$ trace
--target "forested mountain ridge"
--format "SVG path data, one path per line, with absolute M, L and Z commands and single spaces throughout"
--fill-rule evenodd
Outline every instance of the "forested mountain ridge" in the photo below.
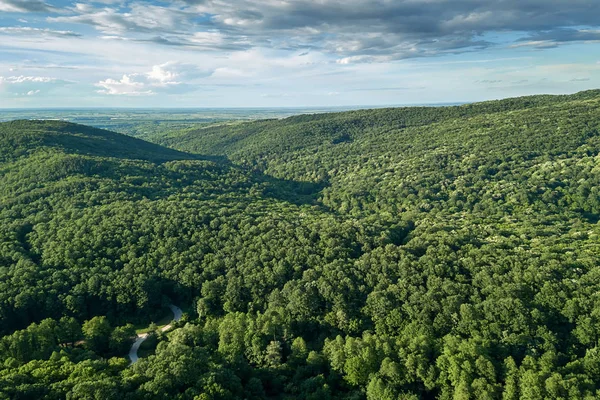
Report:
M 4 336 L 0 341 L 0 395 L 6 398 L 355 399 L 592 399 L 600 396 L 599 240 L 600 92 L 592 91 L 569 96 L 539 96 L 455 107 L 370 110 L 215 126 L 153 136 L 154 140 L 185 153 L 136 142 L 112 133 L 59 122 L 18 122 L 0 125 L 0 314 Z M 188 307 L 188 318 L 167 335 L 159 335 L 156 353 L 128 368 L 120 346 L 128 340 L 124 323 L 149 318 L 160 306 L 173 301 Z M 109 138 L 105 149 L 79 145 L 80 135 Z M 64 346 L 70 337 L 87 339 L 83 346 Z M 15 137 L 39 137 L 15 146 Z
M 366 210 L 398 213 L 415 208 L 417 199 L 428 207 L 455 207 L 473 209 L 475 203 L 490 197 L 516 197 L 527 203 L 537 200 L 541 190 L 552 191 L 550 202 L 557 202 L 557 196 L 581 210 L 590 211 L 596 203 L 595 192 L 591 193 L 594 177 L 578 176 L 586 199 L 577 199 L 564 191 L 576 182 L 545 182 L 551 164 L 578 164 L 578 169 L 582 169 L 583 157 L 588 161 L 598 147 L 600 91 L 596 90 L 568 96 L 536 96 L 495 101 L 454 107 L 371 110 L 298 117 L 184 131 L 158 139 L 159 143 L 194 153 L 224 155 L 241 164 L 279 178 L 328 183 L 322 199 L 326 205 L 346 213 L 359 214 Z M 512 182 L 510 189 L 500 182 Z M 546 183 L 559 186 L 549 188 Z
M 600 90 L 591 90 L 571 95 L 562 95 L 558 96 L 544 95 L 524 97 L 447 107 L 414 107 L 361 110 L 337 113 L 302 115 L 282 119 L 262 120 L 244 123 L 224 124 L 185 130 L 178 132 L 166 133 L 153 138 L 162 144 L 177 148 L 185 148 L 196 153 L 207 154 L 226 154 L 235 159 L 243 156 L 267 154 L 282 150 L 287 151 L 301 149 L 312 145 L 341 143 L 366 136 L 373 140 L 372 134 L 393 133 L 405 128 L 424 126 L 454 120 L 462 121 L 466 118 L 470 118 L 508 112 L 512 113 L 524 110 L 563 107 L 565 103 L 590 101 L 595 102 L 600 98 Z
M 188 154 L 185 154 L 117 133 L 62 121 L 18 120 L 0 123 L 0 154 L 3 158 L 0 161 L 10 160 L 44 148 L 51 149 L 59 149 L 66 153 L 103 157 L 109 157 L 133 159 L 141 159 L 149 161 L 165 161 L 184 158 L 194 158 Z

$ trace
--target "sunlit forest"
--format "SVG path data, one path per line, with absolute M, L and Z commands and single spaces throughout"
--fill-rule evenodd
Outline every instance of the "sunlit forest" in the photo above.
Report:
M 448 107 L 412 107 L 301 115 L 280 119 L 180 126 L 130 136 L 68 122 L 25 120 L 0 122 L 0 399 L 192 399 L 196 400 L 259 399 L 343 400 L 600 399 L 600 89 L 567 96 L 535 96 Z M 148 332 L 139 360 L 132 364 L 127 355 L 139 331 Z M 164 331 L 172 303 L 184 310 L 183 318 Z

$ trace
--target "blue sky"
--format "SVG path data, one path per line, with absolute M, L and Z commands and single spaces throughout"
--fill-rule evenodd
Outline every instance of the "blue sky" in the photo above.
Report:
M 48 0 L 0 0 L 0 108 L 97 107 L 266 107 L 388 105 L 474 101 L 540 93 L 568 93 L 600 87 L 600 2 L 596 0 L 219 0 L 131 1 L 110 0 L 79 2 Z

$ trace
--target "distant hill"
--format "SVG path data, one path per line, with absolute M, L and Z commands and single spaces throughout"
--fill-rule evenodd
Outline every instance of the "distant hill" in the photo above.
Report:
M 66 153 L 92 156 L 137 159 L 151 161 L 164 161 L 194 157 L 121 134 L 77 124 L 60 121 L 17 120 L 8 122 L 0 123 L 0 161 L 14 159 L 18 157 L 43 148 L 59 149 Z
M 202 154 L 225 154 L 234 157 L 294 150 L 316 145 L 347 141 L 373 134 L 392 136 L 404 129 L 430 125 L 505 112 L 509 113 L 527 109 L 531 114 L 534 109 L 558 108 L 573 102 L 597 101 L 600 97 L 600 90 L 591 90 L 571 95 L 541 95 L 446 107 L 412 107 L 363 110 L 335 113 L 302 115 L 281 119 L 264 120 L 245 123 L 222 124 L 174 133 L 165 133 L 162 139 L 157 139 L 160 143 L 177 148 L 182 148 Z

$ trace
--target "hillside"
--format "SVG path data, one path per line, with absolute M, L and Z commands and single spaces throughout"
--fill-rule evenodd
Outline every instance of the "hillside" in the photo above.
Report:
M 453 107 L 368 110 L 192 128 L 151 137 L 159 144 L 151 144 L 106 131 L 60 122 L 19 121 L 0 125 L 0 313 L 4 337 L 0 341 L 0 398 L 19 398 L 344 399 L 491 399 L 597 398 L 600 394 L 599 304 L 600 226 L 600 90 L 568 96 L 538 96 Z M 184 306 L 188 314 L 172 333 L 157 336 L 156 352 L 129 368 L 118 345 L 130 339 L 117 334 L 128 321 L 146 322 L 170 301 Z M 112 328 L 92 329 L 103 315 Z M 84 348 L 64 344 L 85 337 Z
M 193 157 L 182 153 L 123 135 L 108 131 L 61 121 L 51 121 L 21 120 L 0 123 L 0 149 L 1 161 L 7 161 L 44 148 L 60 150 L 66 153 L 102 157 L 137 159 L 149 161 L 166 161 Z
M 236 158 L 251 156 L 255 157 L 310 148 L 317 145 L 340 144 L 360 139 L 387 138 L 402 139 L 405 144 L 421 140 L 397 135 L 409 129 L 430 126 L 441 126 L 452 121 L 475 118 L 486 119 L 495 114 L 510 113 L 523 111 L 535 118 L 534 113 L 547 109 L 554 110 L 573 103 L 596 102 L 600 97 L 600 89 L 569 95 L 554 96 L 546 95 L 534 96 L 447 107 L 415 107 L 362 110 L 338 113 L 303 115 L 281 119 L 262 120 L 248 123 L 222 124 L 168 133 L 152 138 L 170 147 L 185 148 L 196 153 L 207 154 L 226 154 Z M 522 132 L 513 132 L 519 136 Z M 439 133 L 431 136 L 437 137 Z
M 1 315 L 4 323 L 0 329 L 6 332 L 50 316 L 59 317 L 67 311 L 81 317 L 92 316 L 99 312 L 142 316 L 156 306 L 180 284 L 177 278 L 167 284 L 161 272 L 171 274 L 173 251 L 192 251 L 183 244 L 204 229 L 221 215 L 234 221 L 234 216 L 251 218 L 270 213 L 270 208 L 291 207 L 287 200 L 310 199 L 310 194 L 294 192 L 300 185 L 304 191 L 312 187 L 247 172 L 218 157 L 201 157 L 179 152 L 116 133 L 63 122 L 17 121 L 0 124 L 0 140 L 3 160 L 0 164 L 0 217 L 2 221 L 3 277 L 0 281 Z M 129 286 L 116 293 L 116 283 L 122 281 L 123 267 L 134 268 L 126 273 L 141 277 L 141 281 L 123 283 Z M 164 248 L 170 237 L 176 248 Z M 188 254 L 188 258 L 196 263 L 198 257 Z M 148 265 L 147 258 L 159 257 Z M 27 280 L 14 279 L 27 274 Z

